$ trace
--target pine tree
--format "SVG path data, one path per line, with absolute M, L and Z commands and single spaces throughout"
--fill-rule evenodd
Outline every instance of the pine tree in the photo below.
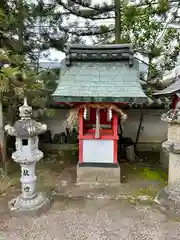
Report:
M 168 24 L 175 21 L 178 16 L 178 11 L 180 4 L 178 1 L 171 1 L 165 0 L 151 1 L 149 0 L 143 1 L 138 5 L 130 5 L 120 0 L 115 0 L 115 5 L 107 5 L 105 2 L 101 5 L 91 5 L 90 1 L 82 0 L 69 0 L 67 4 L 64 0 L 55 0 L 69 15 L 73 15 L 85 20 L 85 24 L 83 29 L 79 28 L 78 24 L 74 24 L 74 28 L 70 28 L 71 33 L 79 36 L 77 37 L 92 36 L 94 44 L 105 43 L 132 43 L 136 52 L 148 58 L 149 69 L 145 79 L 141 79 L 148 82 L 157 77 L 161 77 L 166 70 L 171 70 L 175 65 L 179 53 L 180 47 L 179 43 L 180 38 L 179 33 L 175 28 L 167 26 Z M 111 19 L 113 24 L 103 24 L 103 20 Z M 161 57 L 161 64 L 157 64 L 155 60 L 159 59 Z M 168 20 L 169 16 L 168 15 L 171 11 L 172 17 Z M 101 24 L 97 24 L 97 20 L 101 20 Z
M 57 4 L 52 2 L 48 3 L 44 3 L 48 1 L 44 1 L 42 0 L 38 1 L 16 0 L 18 1 L 7 1 L 1 2 L 0 7 L 4 13 L 8 24 L 2 25 L 0 30 L 1 38 L 1 43 L 0 48 L 4 47 L 11 51 L 12 54 L 16 54 L 24 56 L 28 59 L 33 63 L 37 61 L 43 51 L 47 50 L 51 47 L 54 37 L 62 44 L 59 44 L 59 48 L 62 49 L 64 48 L 64 43 L 67 38 L 66 33 L 59 30 L 58 26 L 60 26 L 62 22 L 62 16 L 61 12 L 56 12 Z M 2 37 L 2 32 L 4 33 Z
M 28 4 L 21 0 L 17 0 L 14 5 L 9 1 L 4 2 L 4 5 L 1 1 L 0 18 L 0 33 L 1 37 L 0 46 L 0 144 L 4 166 L 6 165 L 6 150 L 3 125 L 4 127 L 4 120 L 14 124 L 16 116 L 17 110 L 22 101 L 23 97 L 27 96 L 30 103 L 40 108 L 44 109 L 46 103 L 49 98 L 49 94 L 53 91 L 46 88 L 46 84 L 41 80 L 40 75 L 35 72 L 32 63 L 34 63 L 38 57 L 35 51 L 36 50 L 40 51 L 49 48 L 49 43 L 39 38 L 36 33 L 34 34 L 35 27 L 38 19 L 43 16 L 46 16 L 46 20 L 50 18 L 50 9 L 54 18 L 54 9 L 51 9 L 48 5 L 48 10 L 43 7 L 43 12 L 36 6 Z M 7 106 L 6 118 L 4 118 L 4 106 Z M 49 29 L 45 28 L 44 33 Z

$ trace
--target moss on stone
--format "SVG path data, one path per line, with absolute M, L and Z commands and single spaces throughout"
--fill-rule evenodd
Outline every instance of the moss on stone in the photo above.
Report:
M 123 164 L 121 168 L 122 168 L 122 171 L 123 175 L 127 176 L 129 180 L 145 180 L 161 182 L 161 183 L 166 184 L 168 179 L 168 175 L 163 170 L 159 168 L 153 169 L 150 167 L 146 167 L 139 165 L 138 164 L 134 165 Z
M 149 168 L 144 168 L 142 174 L 142 178 L 143 176 L 145 180 L 158 181 L 165 183 L 166 183 L 168 179 L 168 175 L 160 169 L 153 170 Z
M 156 195 L 158 191 L 158 189 L 153 186 L 149 186 L 145 188 L 140 188 L 140 189 L 136 191 L 135 196 L 136 197 L 145 195 L 149 196 L 150 199 L 153 199 Z
M 160 190 L 162 188 L 166 185 L 168 177 L 167 173 L 166 173 L 161 169 L 160 168 L 152 169 L 151 167 L 143 166 L 138 164 L 134 165 L 123 164 L 122 166 L 123 174 L 125 178 L 125 182 L 129 185 L 129 183 L 132 183 L 132 187 L 130 187 L 131 197 L 130 202 L 139 202 L 152 203 L 154 198 Z M 147 200 L 143 200 L 141 202 L 141 196 L 143 198 L 147 197 Z

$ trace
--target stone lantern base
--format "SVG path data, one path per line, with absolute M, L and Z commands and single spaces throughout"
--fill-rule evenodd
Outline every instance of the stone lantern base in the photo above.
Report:
M 168 186 L 161 190 L 161 191 L 157 196 L 155 199 L 155 202 L 159 204 L 161 208 L 162 207 L 166 209 L 164 210 L 169 210 L 170 212 L 175 213 L 179 218 L 180 216 L 180 177 L 179 173 L 180 165 L 180 155 L 174 152 L 176 149 L 173 148 L 173 152 L 169 152 L 169 160 L 168 179 Z M 174 147 L 178 146 L 174 144 L 173 147 Z
M 40 192 L 41 193 L 37 193 L 37 195 L 32 199 L 26 199 L 21 196 L 23 195 L 21 195 L 16 198 L 12 199 L 8 204 L 11 215 L 16 216 L 23 215 L 36 216 L 46 211 L 50 208 L 50 202 L 51 204 L 50 198 L 48 198 L 45 194 Z
M 155 199 L 155 203 L 158 204 L 161 209 L 167 211 L 172 214 L 174 214 L 177 216 L 175 217 L 180 217 L 180 189 L 176 190 L 168 190 L 168 187 L 162 189 L 160 193 L 157 195 Z

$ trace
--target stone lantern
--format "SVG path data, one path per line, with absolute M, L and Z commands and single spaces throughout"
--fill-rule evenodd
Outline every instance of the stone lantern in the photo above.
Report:
M 41 134 L 47 130 L 47 126 L 36 121 L 31 119 L 32 111 L 32 107 L 28 106 L 26 97 L 24 100 L 24 105 L 19 108 L 20 117 L 21 119 L 15 122 L 14 126 L 6 125 L 4 130 L 10 135 L 16 137 L 16 141 L 15 145 L 17 150 L 11 155 L 14 161 L 20 164 L 21 168 L 21 176 L 20 180 L 22 189 L 22 194 L 8 203 L 11 212 L 20 213 L 30 213 L 35 214 L 42 210 L 46 209 L 50 205 L 50 201 L 48 197 L 44 193 L 40 192 L 36 192 L 36 182 L 37 178 L 35 174 L 35 169 L 36 163 L 43 157 L 43 153 L 38 148 L 38 135 Z
M 180 107 L 178 104 L 175 110 L 171 110 L 161 116 L 161 120 L 168 122 L 168 140 L 163 143 L 162 147 L 169 152 L 169 160 L 168 179 L 168 184 L 158 195 L 154 201 L 160 204 L 161 204 L 165 207 L 174 211 L 174 209 L 176 213 L 180 214 Z

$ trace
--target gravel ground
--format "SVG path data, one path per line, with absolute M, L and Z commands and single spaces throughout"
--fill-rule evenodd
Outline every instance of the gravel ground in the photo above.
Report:
M 81 240 L 124 240 L 122 239 L 131 240 L 173 240 L 180 239 L 180 223 L 170 219 L 162 213 L 148 206 L 142 205 L 135 206 L 126 201 L 118 200 L 84 200 L 63 199 L 54 203 L 51 209 L 48 213 L 37 218 L 19 217 L 21 218 L 10 218 L 5 215 L 0 215 L 0 240 Z

